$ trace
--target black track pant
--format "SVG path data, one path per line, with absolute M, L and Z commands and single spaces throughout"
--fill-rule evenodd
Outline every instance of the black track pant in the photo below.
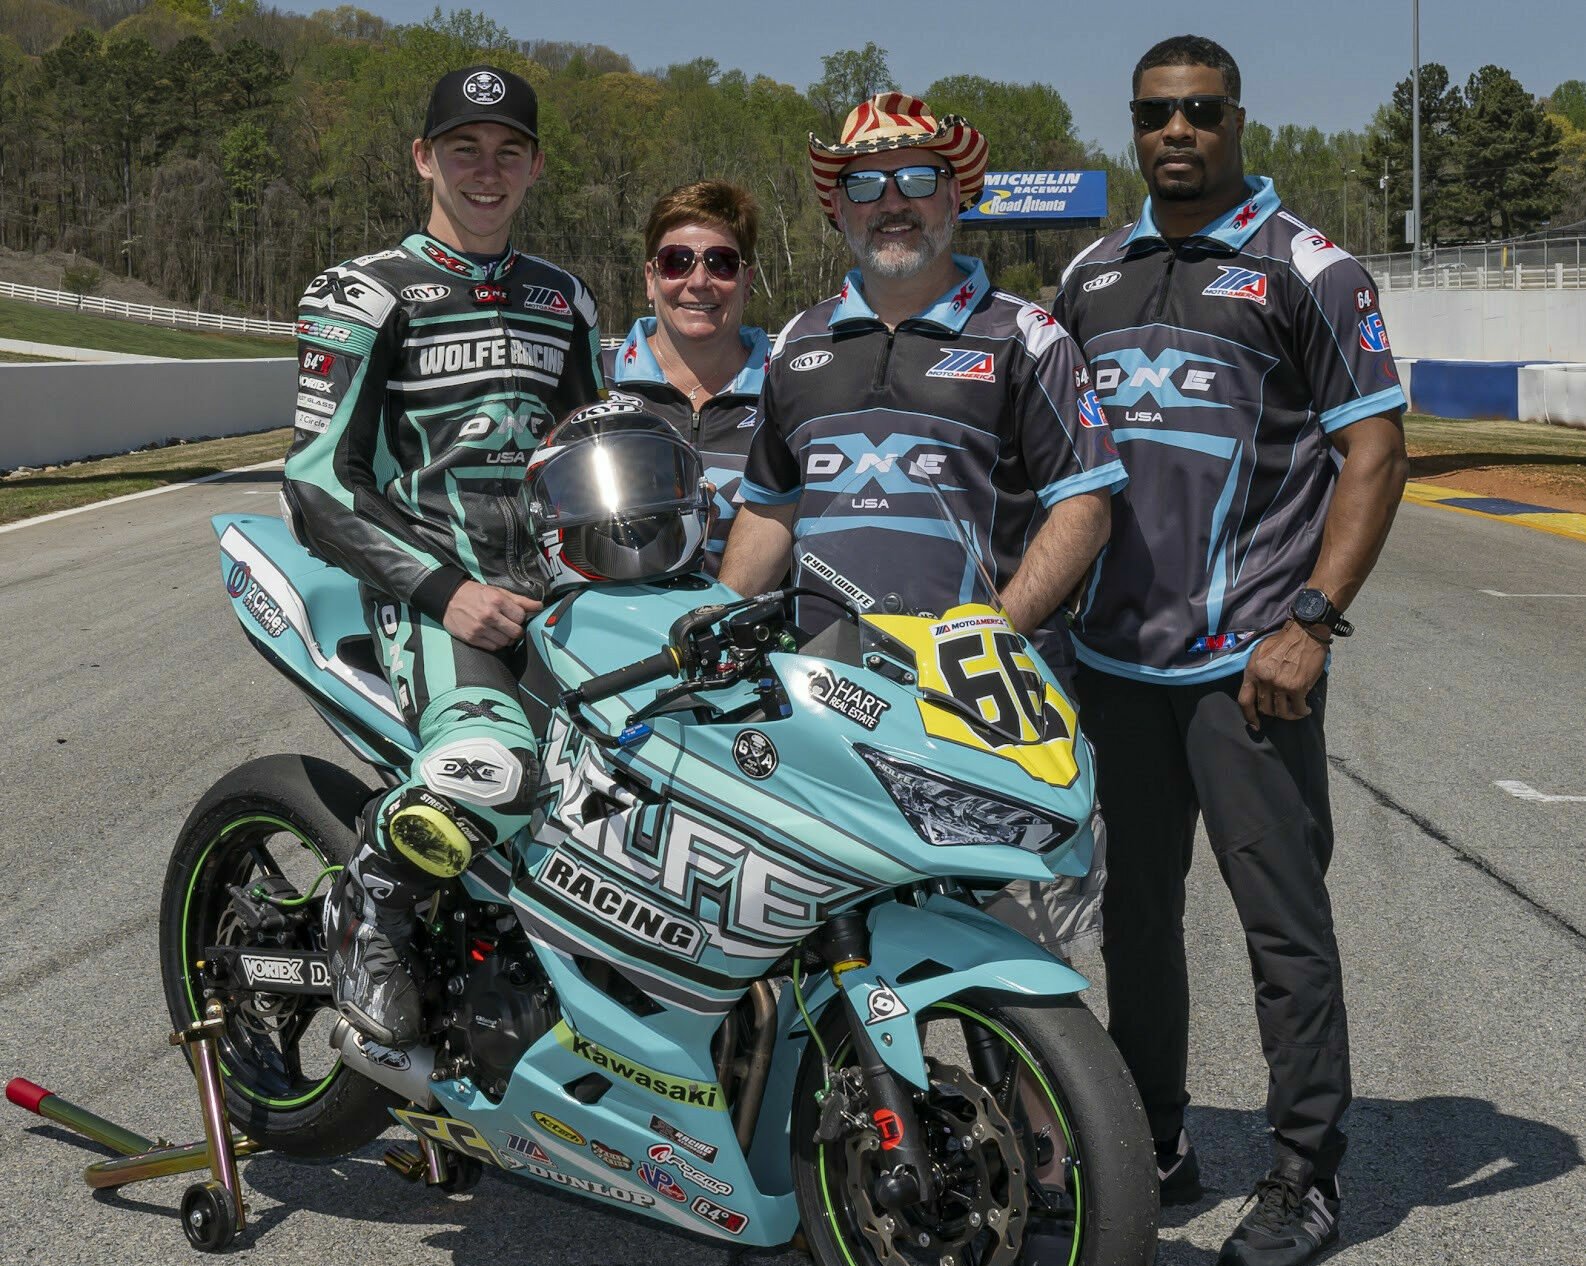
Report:
M 1325 674 L 1309 697 L 1310 717 L 1288 722 L 1263 717 L 1260 733 L 1247 729 L 1236 702 L 1242 674 L 1190 687 L 1141 683 L 1081 667 L 1078 682 L 1082 726 L 1097 750 L 1099 801 L 1108 832 L 1108 876 L 1103 898 L 1103 946 L 1112 1037 L 1135 1076 L 1156 1140 L 1176 1139 L 1185 1109 L 1189 998 L 1183 931 L 1185 892 L 1197 815 L 1203 815 L 1214 855 L 1243 924 L 1255 987 L 1256 1013 L 1269 1074 L 1267 1109 L 1277 1149 L 1304 1156 L 1324 1179 L 1335 1172 L 1346 1146 L 1339 1124 L 1351 1100 L 1347 1029 L 1340 965 L 1325 877 L 1333 845 L 1324 734 Z

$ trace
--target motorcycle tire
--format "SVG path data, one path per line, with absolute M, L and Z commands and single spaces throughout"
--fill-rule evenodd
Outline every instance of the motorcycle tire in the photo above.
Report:
M 827 1143 L 816 1139 L 826 1072 L 815 1042 L 808 1043 L 798 1071 L 792 1123 L 793 1182 L 805 1239 L 817 1266 L 886 1266 L 947 1260 L 1043 1266 L 1147 1266 L 1155 1259 L 1159 1205 L 1154 1154 L 1143 1106 L 1123 1060 L 1101 1026 L 1077 998 L 1021 1007 L 972 993 L 937 1002 L 916 1018 L 925 1038 L 932 1090 L 915 1098 L 943 1190 L 934 1203 L 895 1210 L 879 1208 L 873 1196 L 877 1146 L 861 1129 Z M 856 1064 L 843 1007 L 829 1006 L 818 1024 L 835 1070 Z M 1003 1074 L 992 1088 L 973 1072 L 972 1040 Z M 1016 1190 L 1025 1192 L 1024 1210 L 1015 1212 Z
M 358 814 L 372 792 L 353 775 L 327 762 L 306 756 L 273 755 L 251 761 L 223 777 L 199 800 L 180 832 L 164 880 L 160 921 L 160 958 L 164 989 L 172 1023 L 180 1030 L 202 1015 L 204 1000 L 198 964 L 207 946 L 256 942 L 232 909 L 228 888 L 275 874 L 292 886 L 297 902 L 317 908 L 332 878 L 327 872 L 348 862 L 356 848 Z M 232 1125 L 265 1148 L 300 1157 L 332 1158 L 355 1150 L 391 1126 L 389 1108 L 402 1106 L 402 1099 L 344 1066 L 328 1045 L 327 1032 L 337 1015 L 328 997 L 253 994 L 229 1009 L 218 1052 Z M 305 921 L 309 930 L 290 949 L 323 949 L 317 914 Z

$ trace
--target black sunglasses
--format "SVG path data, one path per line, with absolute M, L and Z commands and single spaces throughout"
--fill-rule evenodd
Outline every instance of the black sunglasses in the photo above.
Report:
M 1202 94 L 1183 97 L 1149 97 L 1134 99 L 1129 104 L 1135 128 L 1148 132 L 1162 130 L 1181 109 L 1188 123 L 1197 129 L 1210 130 L 1220 125 L 1226 107 L 1238 108 L 1238 101 L 1230 96 Z
M 679 280 L 690 275 L 698 262 L 702 262 L 708 274 L 717 280 L 730 281 L 737 277 L 743 265 L 741 253 L 733 247 L 711 246 L 697 253 L 693 247 L 685 244 L 668 244 L 660 247 L 653 259 L 660 277 L 669 280 Z
M 893 182 L 902 196 L 911 199 L 929 198 L 935 194 L 940 177 L 949 174 L 939 167 L 927 165 L 900 168 L 893 171 L 864 170 L 848 172 L 839 177 L 839 181 L 851 203 L 865 204 L 877 201 L 883 197 L 889 180 Z

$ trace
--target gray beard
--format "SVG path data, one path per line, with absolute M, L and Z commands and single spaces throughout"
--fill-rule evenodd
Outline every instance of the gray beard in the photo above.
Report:
M 880 277 L 896 280 L 912 278 L 928 270 L 951 246 L 954 228 L 954 220 L 948 217 L 936 232 L 918 221 L 924 240 L 919 248 L 909 248 L 896 243 L 874 243 L 868 232 L 862 233 L 845 227 L 844 235 L 862 271 Z

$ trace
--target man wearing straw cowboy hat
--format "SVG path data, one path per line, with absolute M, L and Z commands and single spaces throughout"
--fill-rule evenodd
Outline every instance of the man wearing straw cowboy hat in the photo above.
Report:
M 941 591 L 940 609 L 958 602 L 961 576 L 934 576 L 932 561 L 941 551 L 924 524 L 934 485 L 957 520 L 969 527 L 1012 621 L 1060 675 L 1069 672 L 1073 659 L 1059 605 L 1077 586 L 1107 538 L 1111 492 L 1127 481 L 1078 349 L 1054 318 L 1032 303 L 992 288 L 981 261 L 949 250 L 958 213 L 981 192 L 987 160 L 987 140 L 962 117 L 936 118 L 922 100 L 889 91 L 852 109 L 836 144 L 808 138 L 815 190 L 830 221 L 843 233 L 857 262 L 838 294 L 794 317 L 776 339 L 761 398 L 761 412 L 740 491 L 745 504 L 729 539 L 720 579 L 743 594 L 767 590 L 793 561 L 797 583 L 819 589 L 826 581 L 802 565 L 796 543 L 816 519 L 843 515 L 858 588 L 880 595 L 895 587 L 886 578 L 906 573 Z M 1056 931 L 1040 909 L 1029 908 L 1014 920 L 1048 941 Z

